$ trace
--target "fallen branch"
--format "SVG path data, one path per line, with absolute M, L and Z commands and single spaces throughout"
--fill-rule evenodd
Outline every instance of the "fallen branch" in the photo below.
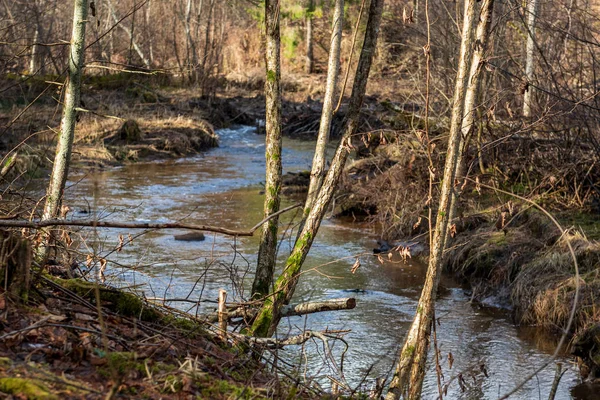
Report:
M 241 334 L 230 332 L 228 332 L 228 335 L 233 338 L 248 345 L 258 345 L 273 349 L 276 348 L 281 348 L 290 345 L 300 345 L 312 338 L 315 337 L 325 341 L 327 340 L 326 334 L 322 332 L 306 331 L 301 334 L 295 336 L 291 336 L 284 339 L 271 338 L 248 336 Z
M 356 306 L 356 298 L 340 298 L 316 302 L 311 302 L 288 305 L 284 306 L 282 310 L 282 316 L 284 317 L 304 315 L 314 313 L 328 311 L 345 310 L 354 309 Z M 228 311 L 228 319 L 239 318 L 253 319 L 257 313 L 257 309 L 245 307 L 239 307 Z M 207 316 L 207 322 L 218 322 L 218 313 L 212 313 Z
M 302 204 L 298 203 L 283 209 L 267 217 L 255 225 L 249 230 L 244 230 L 240 231 L 209 225 L 198 225 L 174 222 L 170 223 L 155 223 L 149 222 L 145 223 L 135 222 L 93 221 L 85 220 L 78 221 L 74 220 L 53 219 L 36 221 L 16 220 L 0 220 L 0 227 L 27 228 L 36 229 L 40 229 L 52 226 L 73 226 L 130 229 L 183 229 L 213 232 L 231 236 L 253 236 L 254 232 L 269 220 L 283 213 L 301 206 Z

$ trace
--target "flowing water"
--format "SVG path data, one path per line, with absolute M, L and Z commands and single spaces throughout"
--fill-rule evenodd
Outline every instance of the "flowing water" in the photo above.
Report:
M 308 342 L 303 349 L 291 348 L 284 351 L 283 360 L 302 366 L 298 373 L 314 378 L 325 387 L 331 385 L 327 375 L 339 378 L 340 358 L 343 352 L 343 375 L 350 386 L 368 390 L 377 377 L 389 377 L 400 345 L 414 314 L 426 267 L 417 261 L 396 259 L 380 261 L 371 254 L 377 237 L 367 227 L 333 219 L 325 219 L 307 259 L 293 302 L 356 296 L 358 306 L 353 310 L 316 314 L 282 320 L 278 335 L 295 334 L 306 328 L 316 330 L 347 330 L 343 342 L 330 342 L 335 362 L 328 358 L 321 341 Z M 89 218 L 90 214 L 107 220 L 147 222 L 177 221 L 246 230 L 262 219 L 261 182 L 264 178 L 264 137 L 256 135 L 251 127 L 219 130 L 220 147 L 194 157 L 175 161 L 140 163 L 75 177 L 67 191 L 68 203 L 75 211 L 74 218 Z M 239 301 L 243 290 L 251 285 L 258 243 L 257 237 L 234 238 L 207 233 L 205 242 L 175 242 L 173 235 L 185 232 L 177 231 L 130 232 L 114 229 L 81 232 L 95 243 L 94 251 L 110 260 L 108 269 L 109 283 L 132 285 L 147 297 L 176 299 L 203 300 L 199 308 L 188 302 L 168 303 L 194 313 L 212 310 L 220 288 L 228 289 L 229 301 Z M 443 281 L 443 288 L 437 306 L 437 334 L 444 382 L 449 382 L 448 398 L 471 399 L 493 399 L 498 397 L 551 357 L 555 342 L 553 338 L 513 325 L 507 313 L 472 303 L 462 289 L 450 281 Z M 284 140 L 284 172 L 308 169 L 312 160 L 313 143 Z M 554 363 L 530 381 L 512 398 L 529 399 L 547 399 L 554 374 Z M 577 395 L 573 387 L 578 383 L 575 368 L 567 359 L 561 359 L 569 369 L 561 380 L 556 399 L 591 399 L 593 395 Z M 436 398 L 438 391 L 435 369 L 431 366 L 424 386 L 424 398 Z M 126 237 L 129 232 L 134 241 L 116 253 L 120 233 Z M 282 260 L 289 253 L 291 242 L 287 239 L 281 243 L 279 253 Z M 282 219 L 281 230 L 290 230 L 291 214 Z M 355 273 L 350 272 L 357 256 L 362 264 Z M 464 380 L 464 393 L 457 377 L 462 373 Z M 448 357 L 451 352 L 453 361 L 451 366 Z

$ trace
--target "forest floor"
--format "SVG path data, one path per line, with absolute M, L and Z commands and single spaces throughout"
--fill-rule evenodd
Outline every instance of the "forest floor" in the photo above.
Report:
M 566 327 L 578 287 L 579 299 L 571 328 L 573 353 L 579 357 L 583 376 L 600 379 L 600 279 L 600 217 L 598 184 L 600 169 L 594 167 L 598 154 L 586 143 L 550 133 L 547 125 L 524 129 L 525 122 L 512 120 L 489 120 L 478 134 L 478 149 L 495 144 L 491 151 L 470 150 L 467 156 L 471 179 L 460 183 L 461 197 L 444 268 L 473 291 L 473 300 L 502 304 L 513 310 L 516 323 L 534 324 L 558 333 Z M 218 144 L 213 130 L 234 124 L 255 125 L 261 130 L 264 107 L 260 81 L 230 80 L 226 88 L 209 97 L 199 97 L 196 91 L 119 75 L 85 80 L 82 107 L 89 111 L 80 114 L 74 153 L 75 168 L 103 168 L 138 160 L 186 156 Z M 397 82 L 373 79 L 363 110 L 359 132 L 369 132 L 353 138 L 354 160 L 347 167 L 338 191 L 338 214 L 371 221 L 383 240 L 390 242 L 417 238 L 426 247 L 429 163 L 423 142 L 415 132 L 424 129 L 424 117 L 420 106 L 407 100 Z M 53 141 L 61 112 L 50 92 L 40 98 L 23 118 L 10 122 L 47 85 L 33 81 L 8 92 L 0 110 L 0 122 L 7 127 L 0 139 L 0 151 L 20 149 L 10 178 L 35 179 L 46 175 L 53 155 Z M 313 139 L 317 134 L 324 77 L 301 76 L 284 82 L 283 133 L 290 137 Z M 93 390 L 102 391 L 130 375 L 148 384 L 137 391 L 155 390 L 155 394 L 169 389 L 168 376 L 175 375 L 178 387 L 203 391 L 202 386 L 189 380 L 176 362 L 187 363 L 182 353 L 173 359 L 169 372 L 149 372 L 137 361 L 127 361 L 127 373 L 111 378 L 111 385 L 97 371 Z M 48 333 L 35 329 L 16 335 L 24 340 L 29 333 L 50 341 L 52 337 L 66 336 L 78 342 L 66 346 L 85 347 L 79 333 L 53 335 L 51 330 L 68 328 L 53 326 L 79 324 L 97 333 L 103 328 L 73 318 L 68 311 L 69 324 L 45 321 Z M 3 335 L 29 327 L 44 318 L 44 301 L 28 310 L 21 322 L 7 314 Z M 437 146 L 432 162 L 437 170 L 442 169 L 447 120 L 430 118 L 430 135 Z M 27 369 L 28 358 L 24 350 L 0 365 L 37 380 L 41 376 Z M 107 353 L 140 353 L 116 346 L 98 355 L 88 348 L 89 356 L 103 367 L 110 361 Z M 566 231 L 562 231 L 524 197 L 550 211 Z M 333 122 L 332 137 L 337 138 L 344 116 L 343 105 Z M 244 380 L 232 380 L 218 374 L 216 378 L 237 389 Z M 573 246 L 580 277 L 577 282 L 568 244 Z M 123 336 L 107 317 L 106 330 Z M 61 387 L 74 389 L 59 378 Z M 34 141 L 21 142 L 32 134 Z M 62 345 L 48 342 L 50 348 Z M 47 355 L 41 349 L 34 354 Z

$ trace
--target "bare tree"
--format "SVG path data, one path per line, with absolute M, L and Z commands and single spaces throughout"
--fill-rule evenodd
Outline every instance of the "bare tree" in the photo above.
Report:
M 360 110 L 362 105 L 373 57 L 376 47 L 384 1 L 380 0 L 372 0 L 370 5 L 369 16 L 366 28 L 364 41 L 356 72 L 346 120 L 344 126 L 341 140 L 313 207 L 309 211 L 303 228 L 286 263 L 283 271 L 275 283 L 273 291 L 265 300 L 251 328 L 251 332 L 256 336 L 264 337 L 273 335 L 281 317 L 281 309 L 283 305 L 289 302 L 294 292 L 302 266 L 320 226 L 321 221 L 332 198 L 350 150 L 351 139 L 357 131 Z
M 531 86 L 534 76 L 534 62 L 533 58 L 535 47 L 535 43 L 536 17 L 538 5 L 538 0 L 529 0 L 527 7 L 527 32 L 528 30 L 526 49 L 526 61 L 525 70 L 526 86 L 523 101 L 523 117 L 531 117 L 531 106 L 533 89 Z
M 147 69 L 151 69 L 151 64 L 149 59 L 147 58 L 135 39 L 133 28 L 129 29 L 120 22 L 118 18 L 111 0 L 107 0 L 108 7 L 111 15 L 115 23 L 118 24 L 118 27 L 125 32 L 130 40 L 130 45 L 136 52 L 142 61 L 144 65 Z M 131 15 L 135 15 L 135 11 L 134 13 Z
M 72 36 L 68 61 L 68 74 L 61 123 L 56 152 L 50 183 L 47 190 L 45 206 L 42 219 L 51 219 L 58 216 L 61 205 L 63 193 L 68 175 L 74 136 L 74 132 L 77 115 L 76 110 L 80 102 L 80 96 L 81 78 L 85 47 L 85 35 L 88 11 L 88 0 L 75 0 L 73 20 Z M 49 235 L 47 236 L 39 253 L 42 258 L 47 256 Z
M 305 204 L 305 215 L 309 212 L 321 187 L 325 173 L 326 155 L 326 147 L 329 140 L 334 104 L 334 98 L 336 90 L 338 73 L 340 65 L 340 53 L 342 33 L 344 6 L 344 0 L 336 0 L 332 26 L 331 44 L 329 53 L 328 70 L 326 89 L 324 98 L 319 130 L 316 147 L 312 165 L 311 177 L 308 191 L 308 195 Z
M 420 398 L 425 372 L 425 366 L 430 340 L 431 327 L 435 306 L 436 295 L 441 272 L 442 259 L 444 251 L 450 211 L 452 194 L 457 167 L 458 155 L 462 139 L 461 129 L 464 112 L 465 95 L 471 55 L 473 45 L 472 34 L 475 12 L 476 0 L 465 0 L 464 15 L 460 53 L 454 96 L 449 139 L 440 197 L 430 254 L 428 270 L 415 316 L 399 355 L 395 373 L 385 400 L 393 400 L 401 398 L 416 399 Z
M 308 0 L 308 5 L 306 10 L 305 23 L 305 30 L 306 52 L 306 63 L 305 68 L 307 73 L 313 73 L 314 67 L 313 42 L 313 24 L 314 0 Z
M 266 135 L 266 170 L 264 216 L 267 217 L 279 211 L 282 168 L 281 157 L 282 144 L 281 129 L 281 99 L 280 76 L 280 21 L 279 10 L 280 4 L 279 0 L 266 0 L 265 5 L 265 17 L 266 51 L 265 55 L 266 67 L 265 93 L 266 103 L 266 117 L 265 121 Z M 252 290 L 253 296 L 263 296 L 269 293 L 271 287 L 276 256 L 278 225 L 278 216 L 263 226 L 259 248 L 257 268 Z
M 458 160 L 457 180 L 464 176 L 466 167 L 464 157 L 470 142 L 476 122 L 475 118 L 478 113 L 478 101 L 481 84 L 482 72 L 485 60 L 485 53 L 487 49 L 489 40 L 494 0 L 485 0 L 482 4 L 479 20 L 476 31 L 474 50 L 471 62 L 465 97 L 464 114 L 461 130 L 462 134 L 462 144 L 459 149 Z M 450 224 L 454 219 L 456 214 L 457 202 L 459 194 L 459 186 L 453 192 L 449 218 Z

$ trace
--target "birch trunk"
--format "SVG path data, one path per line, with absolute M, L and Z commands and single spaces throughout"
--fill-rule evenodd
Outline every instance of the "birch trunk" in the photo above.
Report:
M 309 0 L 305 19 L 306 35 L 305 39 L 306 41 L 306 72 L 309 74 L 313 73 L 314 68 L 313 45 L 313 29 L 312 22 L 314 7 L 313 0 Z
M 530 0 L 527 6 L 528 19 L 527 26 L 528 33 L 526 47 L 526 58 L 525 75 L 527 87 L 524 93 L 523 104 L 523 117 L 531 117 L 531 106 L 533 89 L 531 86 L 534 76 L 533 77 L 534 69 L 534 63 L 533 56 L 535 48 L 535 40 L 536 18 L 538 0 Z
M 457 166 L 458 154 L 462 139 L 461 126 L 464 110 L 465 91 L 473 43 L 472 36 L 472 28 L 474 21 L 476 0 L 465 0 L 464 15 L 460 53 L 454 96 L 450 132 L 439 205 L 431 249 L 428 270 L 414 319 L 399 355 L 398 363 L 385 400 L 393 400 L 401 398 L 414 399 L 420 398 L 425 372 L 425 367 L 430 340 L 431 327 L 437 289 L 441 271 L 441 266 L 451 205 L 451 198 Z
M 462 180 L 464 176 L 466 167 L 464 157 L 469 145 L 470 139 L 473 133 L 475 126 L 475 117 L 478 112 L 478 101 L 481 84 L 481 72 L 489 40 L 493 9 L 494 4 L 494 0 L 484 0 L 482 4 L 479 20 L 476 31 L 475 40 L 475 44 L 470 69 L 465 97 L 464 116 L 461 129 L 462 133 L 462 144 L 459 149 L 458 160 L 457 180 Z M 460 195 L 458 187 L 453 193 L 449 219 L 450 225 L 455 218 L 458 199 Z
M 279 211 L 282 168 L 281 159 L 282 140 L 281 135 L 281 100 L 280 77 L 280 43 L 279 0 L 265 0 L 266 63 L 266 77 L 265 84 L 266 114 L 265 124 L 266 132 L 266 172 L 265 191 L 264 214 L 265 218 Z M 256 273 L 252 289 L 252 296 L 261 297 L 268 294 L 271 288 L 276 255 L 278 226 L 278 216 L 263 225 L 259 249 Z
M 88 0 L 75 0 L 74 6 L 73 27 L 68 63 L 68 76 L 61 121 L 61 125 L 51 178 L 47 191 L 45 204 L 42 219 L 51 219 L 58 217 L 70 164 L 76 119 L 77 118 L 76 109 L 79 105 L 80 99 L 81 76 L 85 49 L 85 34 L 88 10 Z M 38 252 L 41 258 L 46 258 L 48 249 L 49 235 L 48 234 Z
M 340 66 L 340 54 L 343 22 L 344 0 L 336 0 L 332 26 L 332 31 L 330 51 L 329 55 L 327 80 L 319 131 L 313 161 L 308 193 L 305 205 L 305 216 L 310 211 L 320 188 L 322 184 L 325 173 L 326 157 L 326 147 L 329 141 L 332 117 L 333 117 L 334 99 L 336 90 L 338 73 Z
M 349 142 L 357 130 L 360 110 L 362 105 L 379 31 L 384 0 L 372 0 L 370 5 L 369 16 L 362 50 L 358 64 L 349 105 L 348 116 L 344 126 L 342 137 L 320 191 L 313 206 L 309 212 L 303 228 L 285 265 L 283 272 L 277 280 L 272 294 L 266 298 L 251 328 L 251 332 L 256 336 L 265 337 L 273 334 L 279 322 L 283 305 L 288 303 L 294 292 L 301 268 L 319 228 L 320 224 L 333 195 L 350 150 Z
M 33 75 L 38 72 L 39 60 L 39 47 L 38 43 L 40 39 L 40 29 L 39 22 L 36 22 L 36 26 L 35 30 L 34 35 L 31 51 L 29 70 L 29 75 Z

